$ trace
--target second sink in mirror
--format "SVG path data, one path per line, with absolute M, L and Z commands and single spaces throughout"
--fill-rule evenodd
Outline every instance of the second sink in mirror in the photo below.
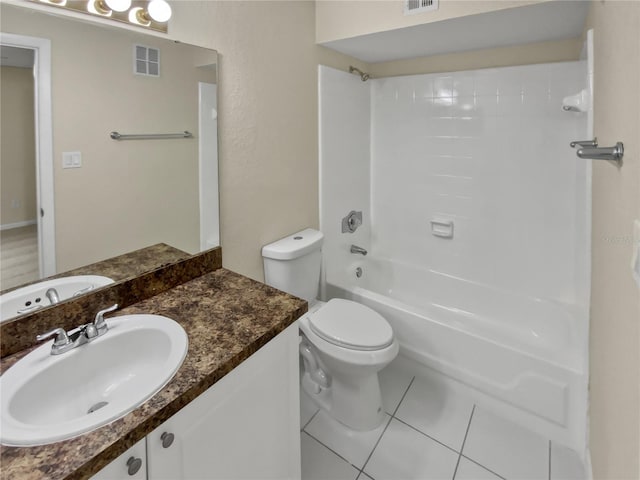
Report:
M 26 314 L 57 303 L 89 292 L 97 288 L 113 283 L 112 279 L 104 276 L 90 275 L 81 275 L 58 278 L 29 285 L 9 292 L 0 296 L 0 323 L 20 315 Z

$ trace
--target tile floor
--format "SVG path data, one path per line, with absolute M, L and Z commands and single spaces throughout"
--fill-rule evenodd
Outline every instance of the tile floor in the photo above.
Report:
M 406 479 L 487 480 L 510 479 L 545 480 L 585 480 L 585 471 L 577 454 L 480 408 L 464 395 L 439 386 L 437 379 L 413 376 L 401 367 L 393 363 L 380 373 L 383 402 L 387 415 L 382 425 L 374 431 L 361 433 L 347 430 L 313 405 L 312 401 L 303 393 L 301 403 L 302 480 L 402 480 Z

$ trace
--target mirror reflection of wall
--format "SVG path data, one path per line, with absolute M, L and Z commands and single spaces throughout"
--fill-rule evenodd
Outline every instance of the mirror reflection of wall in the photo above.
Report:
M 53 145 L 53 181 L 55 209 L 55 274 L 161 242 L 191 253 L 219 245 L 217 191 L 217 134 L 216 89 L 217 55 L 214 51 L 132 31 L 65 18 L 8 5 L 1 5 L 2 32 L 49 39 L 51 43 L 51 66 Z M 109 135 L 113 130 L 125 134 L 154 133 L 178 133 L 186 130 L 194 134 L 192 139 L 175 139 L 114 141 Z M 140 51 L 153 53 L 147 59 L 148 75 L 137 74 L 134 67 L 141 66 Z M 63 168 L 64 153 L 79 152 L 79 165 Z M 4 182 L 17 183 L 17 178 L 6 174 L 3 162 L 3 225 L 4 220 Z M 208 172 L 209 180 L 200 188 L 200 171 Z M 4 134 L 10 123 L 3 119 L 2 126 L 4 159 Z M 1 289 L 10 288 L 3 282 Z
M 0 162 L 0 259 L 1 285 L 10 287 L 39 279 L 39 267 L 37 241 L 37 210 L 34 105 L 33 50 L 2 46 L 0 58 L 0 109 Z

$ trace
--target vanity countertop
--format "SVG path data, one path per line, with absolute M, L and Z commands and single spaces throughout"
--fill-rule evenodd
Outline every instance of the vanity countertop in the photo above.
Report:
M 100 275 L 112 278 L 115 282 L 140 275 L 146 272 L 177 261 L 185 259 L 192 255 L 169 245 L 162 243 L 154 245 L 78 268 L 55 276 L 54 278 L 77 275 Z
M 143 313 L 159 314 L 174 319 L 182 325 L 189 337 L 189 349 L 184 362 L 172 380 L 157 394 L 134 411 L 108 425 L 76 438 L 48 445 L 33 447 L 0 447 L 0 479 L 71 479 L 88 478 L 148 434 L 250 356 L 307 311 L 307 302 L 225 269 L 218 269 L 167 291 L 118 311 L 116 315 Z M 32 348 L 1 359 L 0 368 L 4 371 L 29 352 Z
M 154 245 L 81 267 L 45 278 L 52 279 L 78 275 L 99 275 L 108 277 L 117 282 L 129 278 L 135 277 L 149 271 L 177 261 L 189 258 L 191 255 L 183 251 L 163 243 Z M 4 294 L 27 285 L 40 282 L 42 280 L 36 280 L 18 286 L 6 289 L 0 292 Z

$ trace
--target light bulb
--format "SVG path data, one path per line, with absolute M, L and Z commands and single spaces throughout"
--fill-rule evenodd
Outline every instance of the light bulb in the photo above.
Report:
M 106 4 L 111 10 L 119 12 L 124 12 L 128 10 L 131 6 L 131 0 L 104 0 Z
M 150 17 L 157 22 L 162 23 L 167 22 L 171 18 L 172 12 L 170 5 L 164 0 L 151 0 L 147 6 L 147 10 Z

